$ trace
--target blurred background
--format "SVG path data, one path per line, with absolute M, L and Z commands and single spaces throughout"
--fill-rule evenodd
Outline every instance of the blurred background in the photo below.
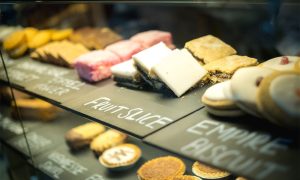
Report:
M 127 38 L 136 33 L 151 29 L 158 29 L 172 32 L 175 44 L 179 47 L 183 47 L 185 42 L 194 38 L 208 34 L 215 35 L 231 45 L 237 50 L 239 54 L 250 56 L 257 58 L 261 61 L 280 55 L 300 55 L 300 18 L 299 14 L 300 6 L 298 1 L 282 1 L 278 0 L 260 1 L 250 1 L 194 1 L 187 3 L 180 2 L 174 3 L 114 3 L 58 4 L 33 3 L 19 4 L 1 4 L 1 24 L 11 25 L 30 26 L 38 28 L 64 28 L 68 27 L 77 28 L 88 26 L 95 27 L 108 26 Z

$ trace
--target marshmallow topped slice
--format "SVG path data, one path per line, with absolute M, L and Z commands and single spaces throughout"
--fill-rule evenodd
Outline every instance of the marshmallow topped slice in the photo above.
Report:
M 134 64 L 134 62 L 131 58 L 131 60 L 126 61 L 122 63 L 112 66 L 111 69 L 113 76 L 116 77 L 137 81 L 138 78 L 139 80 L 139 73 L 136 68 Z
M 145 74 L 151 78 L 155 79 L 157 78 L 155 74 L 151 71 L 153 66 L 154 66 L 159 62 L 165 57 L 171 54 L 172 50 L 167 47 L 163 42 L 161 42 L 157 44 L 134 55 L 133 54 L 133 58 L 137 67 Z
M 183 95 L 187 91 L 197 83 L 204 77 L 209 73 L 204 69 L 194 57 L 185 49 L 182 50 L 174 50 L 171 55 L 167 56 L 160 62 L 154 66 L 153 70 L 158 77 L 162 81 L 179 97 Z

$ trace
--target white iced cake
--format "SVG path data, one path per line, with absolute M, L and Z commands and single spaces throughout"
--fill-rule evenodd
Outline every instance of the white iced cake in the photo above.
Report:
M 165 57 L 171 54 L 172 50 L 167 47 L 163 42 L 161 42 L 157 44 L 134 55 L 133 56 L 134 61 L 136 66 L 138 70 L 141 74 L 143 78 L 148 84 L 152 86 L 156 89 L 160 89 L 162 85 L 158 85 L 155 83 L 159 84 L 157 76 L 153 73 L 152 68 L 158 63 Z
M 154 66 L 153 70 L 158 77 L 162 81 L 179 97 L 183 95 L 187 91 L 196 84 L 203 78 L 208 74 L 207 70 L 205 70 L 193 56 L 185 49 L 181 50 L 175 50 L 168 56 Z
M 111 69 L 113 76 L 114 81 L 115 81 L 120 84 L 125 86 L 134 87 L 136 88 L 140 86 L 141 80 L 140 74 L 137 69 L 135 65 L 134 66 L 134 62 L 131 58 L 130 60 L 124 62 L 113 66 Z

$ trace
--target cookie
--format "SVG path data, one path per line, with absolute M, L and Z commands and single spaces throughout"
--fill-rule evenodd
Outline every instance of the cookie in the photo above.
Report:
M 70 29 L 57 30 L 52 33 L 51 38 L 52 41 L 58 41 L 63 40 L 68 38 L 72 35 L 73 31 L 73 29 L 69 28 Z
M 76 150 L 84 147 L 90 144 L 90 143 L 93 139 L 94 138 L 105 131 L 105 127 L 99 123 L 91 122 L 92 123 L 87 123 L 71 129 L 65 135 L 65 137 L 67 144 L 71 149 Z
M 264 62 L 259 65 L 262 67 L 270 68 L 272 69 L 280 71 L 293 70 L 294 70 L 296 62 L 299 61 L 300 61 L 300 57 L 294 56 L 280 56 L 282 57 L 277 57 Z
M 11 103 L 12 105 L 12 111 L 11 113 L 14 118 L 18 118 L 18 113 L 17 109 L 18 108 L 19 112 L 20 112 L 21 118 L 26 119 L 33 119 L 43 121 L 49 121 L 54 120 L 54 119 L 57 115 L 58 111 L 56 107 L 42 100 L 38 99 L 29 99 L 21 98 L 23 99 L 18 99 L 17 98 L 16 103 Z M 16 104 L 17 106 L 17 108 L 16 109 Z
M 186 175 L 179 175 L 181 176 L 177 176 L 172 179 L 173 180 L 202 180 L 200 178 L 196 176 Z
M 102 154 L 105 150 L 118 145 L 124 143 L 125 139 L 126 139 L 127 135 L 115 130 L 111 129 L 99 135 L 95 138 L 93 139 L 90 145 L 91 150 L 97 155 L 98 155 Z
M 42 30 L 40 31 L 33 37 L 31 41 L 28 42 L 28 47 L 32 49 L 37 48 L 48 43 L 51 39 L 51 37 L 52 31 L 48 30 Z
M 257 94 L 257 104 L 260 111 L 266 119 L 272 122 L 285 126 L 295 128 L 295 127 L 299 128 L 300 126 L 299 119 L 300 121 L 300 72 L 292 71 L 283 71 L 281 72 L 275 72 L 264 78 L 261 83 L 260 87 Z
M 26 43 L 23 43 L 21 44 L 17 47 L 7 52 L 10 57 L 13 58 L 18 58 L 20 57 L 26 53 L 28 49 L 28 47 Z
M 25 42 L 26 40 L 25 34 L 23 30 L 18 30 L 20 31 L 17 31 L 11 34 L 6 38 L 5 39 L 3 43 L 3 46 L 4 50 L 8 51 L 13 49 L 19 46 L 20 44 Z
M 224 81 L 226 82 L 219 83 L 212 86 L 207 89 L 200 100 L 207 106 L 219 109 L 236 109 L 236 106 L 233 100 L 229 97 L 225 96 L 224 89 L 225 87 L 230 86 L 231 81 Z
M 109 149 L 105 150 L 99 158 L 99 162 L 105 167 L 111 170 L 125 170 L 133 166 L 140 158 L 142 153 L 140 148 L 137 146 L 133 144 L 122 144 L 117 146 L 116 146 Z
M 28 41 L 29 43 L 38 32 L 38 29 L 32 27 L 28 27 L 24 29 L 24 31 L 27 43 Z
M 197 176 L 204 179 L 220 179 L 225 178 L 230 176 L 230 173 L 226 171 L 221 170 L 205 165 L 199 162 L 195 162 L 192 167 L 192 172 Z
M 256 102 L 256 96 L 261 80 L 265 77 L 273 72 L 274 70 L 268 68 L 258 67 L 245 67 L 247 68 L 242 68 L 236 71 L 232 77 L 231 80 L 231 89 L 233 97 L 233 99 L 236 105 L 244 111 L 252 115 L 259 117 L 261 116 L 261 114 L 257 107 Z
M 179 176 L 184 174 L 186 168 L 184 162 L 178 158 L 171 156 L 165 156 L 163 157 L 159 157 L 146 162 L 138 169 L 137 174 L 138 178 L 141 180 L 150 180 L 155 179 L 168 180 L 172 180 L 174 177 Z
M 202 37 L 186 42 L 188 43 L 185 43 L 185 48 L 186 48 L 201 62 L 205 64 L 227 56 L 236 54 L 236 50 L 229 45 L 224 42 L 216 37 L 215 37 L 211 35 L 207 35 Z
M 225 81 L 231 78 L 234 72 L 238 69 L 244 67 L 257 65 L 257 59 L 245 56 L 231 55 L 233 56 L 228 56 L 209 63 L 203 66 L 209 73 L 210 76 L 209 77 L 212 83 L 221 82 Z

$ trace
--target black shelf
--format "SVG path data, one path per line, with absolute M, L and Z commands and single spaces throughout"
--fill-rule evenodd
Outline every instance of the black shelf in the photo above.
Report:
M 208 115 L 200 99 L 206 88 L 206 87 L 199 88 L 189 92 L 181 98 L 170 97 L 154 92 L 129 89 L 118 86 L 110 79 L 94 84 L 87 84 L 80 80 L 74 70 L 34 61 L 28 58 L 18 59 L 13 65 L 8 67 L 8 71 L 19 71 L 29 75 L 39 76 L 39 79 L 25 81 L 21 81 L 13 77 L 10 77 L 12 87 L 45 100 L 59 107 L 78 115 L 103 124 L 111 128 L 117 129 L 130 135 L 151 145 L 189 159 L 192 160 L 197 160 L 216 167 L 230 171 L 237 175 L 247 176 L 251 179 L 270 179 L 275 180 L 289 178 L 300 179 L 300 174 L 297 170 L 300 164 L 299 133 L 276 127 L 268 123 L 261 119 L 256 119 L 252 117 L 244 117 L 236 119 L 229 119 L 213 117 Z M 164 124 L 158 124 L 152 129 L 143 124 L 139 124 L 138 117 L 147 116 L 147 115 L 171 120 Z M 187 130 L 198 123 L 207 123 L 207 130 L 211 130 L 212 135 L 202 134 L 188 133 Z M 182 151 L 182 148 L 194 142 L 197 143 L 197 139 L 208 143 L 202 146 L 194 152 Z M 113 108 L 122 106 L 126 107 L 124 111 L 117 113 L 113 113 L 112 109 L 108 108 L 109 104 Z M 49 89 L 40 89 L 41 84 L 50 85 L 60 90 L 54 92 Z M 216 161 L 215 159 L 227 153 L 234 153 L 224 161 Z M 37 72 L 36 68 L 46 66 L 44 73 Z M 243 140 L 237 139 L 242 135 L 237 133 L 244 133 L 246 134 Z M 7 84 L 6 80 L 2 76 L 2 82 Z M 132 109 L 131 115 L 135 114 L 135 116 L 129 116 L 128 113 Z M 60 71 L 66 72 L 57 77 Z M 225 137 L 231 137 L 231 140 L 224 140 Z M 238 158 L 233 158 L 235 154 L 239 154 Z M 57 72 L 51 74 L 49 70 Z M 62 82 L 73 82 L 68 84 Z M 208 153 L 206 157 L 203 152 Z M 58 92 L 63 92 L 60 96 Z M 218 129 L 213 129 L 213 127 L 218 127 Z M 107 107 L 101 105 L 107 104 Z M 30 68 L 31 64 L 34 68 Z

